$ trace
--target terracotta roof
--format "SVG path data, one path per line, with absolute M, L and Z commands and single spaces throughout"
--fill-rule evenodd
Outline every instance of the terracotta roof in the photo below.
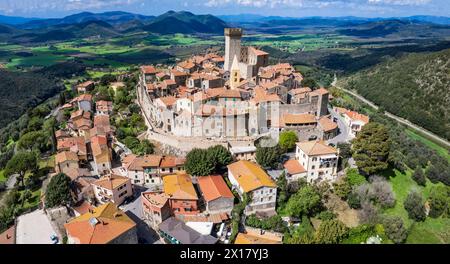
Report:
M 252 52 L 255 53 L 256 56 L 260 56 L 269 55 L 269 53 L 263 51 L 255 48 L 253 47 L 249 47 L 249 50 L 250 48 Z
M 294 95 L 296 95 L 310 92 L 312 91 L 311 88 L 307 87 L 301 87 L 303 88 L 298 88 L 290 90 L 290 93 Z
M 108 115 L 96 115 L 94 118 L 94 126 L 105 127 L 111 126 L 110 125 L 110 116 Z
M 227 166 L 229 170 L 240 186 L 245 192 L 249 192 L 262 187 L 276 187 L 276 184 L 264 170 L 256 164 L 252 162 L 244 160 L 242 160 L 231 164 Z
M 58 138 L 68 137 L 70 136 L 67 131 L 63 130 L 58 130 L 56 131 L 55 132 L 55 136 L 58 140 Z
M 96 157 L 97 162 L 105 162 L 109 161 L 109 148 L 107 144 L 107 138 L 104 136 L 95 136 L 91 138 L 92 155 L 93 153 L 94 157 Z
M 81 215 L 89 212 L 89 210 L 92 210 L 96 207 L 94 207 L 89 203 L 83 200 L 82 203 L 81 203 L 77 205 L 72 207 L 72 209 L 79 213 Z
M 16 226 L 14 225 L 2 233 L 0 235 L 0 244 L 15 244 L 16 236 L 15 237 Z M 4 250 L 6 250 L 5 248 Z
M 142 66 L 141 69 L 144 74 L 155 74 L 157 72 L 154 66 Z
M 72 137 L 68 138 L 62 138 L 57 140 L 57 149 L 58 151 L 65 150 L 69 150 L 78 154 L 79 155 L 84 155 L 88 152 L 87 151 L 85 140 L 83 137 Z
M 64 151 L 56 154 L 55 160 L 56 164 L 58 164 L 67 161 L 73 161 L 77 162 L 79 161 L 78 156 L 76 153 L 69 151 Z
M 171 73 L 175 76 L 185 76 L 189 75 L 187 73 L 176 70 L 172 70 Z
M 102 177 L 98 180 L 94 182 L 93 183 L 93 184 L 109 190 L 113 190 L 122 185 L 128 182 L 130 182 L 130 179 L 127 177 L 116 175 L 108 175 Z
M 198 177 L 198 185 L 199 185 L 204 197 L 207 202 L 220 198 L 234 198 L 233 194 L 232 193 L 221 175 L 213 175 L 209 176 L 206 176 Z
M 334 109 L 337 113 L 342 114 L 349 112 L 351 110 L 345 109 L 347 108 L 338 107 L 334 107 Z
M 94 97 L 90 94 L 83 94 L 77 97 L 77 101 L 92 101 L 92 97 Z
M 167 168 L 179 166 L 184 165 L 186 159 L 173 156 L 163 156 L 159 165 L 159 167 L 163 168 Z
M 166 204 L 170 197 L 166 194 L 162 192 L 143 192 L 142 195 L 143 198 L 147 200 L 150 204 L 159 208 L 161 208 L 166 205 Z
M 96 208 L 92 211 L 82 215 L 72 220 L 64 225 L 69 236 L 78 241 L 77 242 L 81 244 L 106 244 L 110 242 L 136 226 L 136 223 L 131 219 L 113 203 L 108 203 Z
M 176 66 L 178 66 L 184 69 L 191 69 L 195 67 L 195 64 L 191 61 L 184 61 L 180 63 Z
M 285 124 L 302 124 L 317 123 L 315 116 L 311 114 L 287 114 L 289 113 L 282 115 L 282 122 Z
M 110 101 L 101 100 L 96 102 L 96 109 L 102 111 L 110 111 L 112 109 L 113 105 L 111 101 Z
M 255 94 L 253 99 L 256 103 L 267 102 L 277 102 L 281 101 L 280 97 L 276 94 L 268 94 L 263 88 L 259 88 L 259 87 L 254 89 Z
M 299 142 L 295 144 L 306 154 L 310 156 L 322 155 L 331 154 L 337 154 L 337 150 L 334 148 L 325 144 L 324 141 L 306 141 L 302 142 Z
M 327 90 L 324 88 L 320 88 L 318 89 L 313 91 L 313 92 L 318 94 L 321 95 L 327 94 L 329 93 L 328 90 Z
M 236 237 L 234 245 L 235 244 L 282 244 L 282 240 L 275 240 L 263 235 L 249 234 L 239 233 Z
M 288 171 L 288 173 L 292 175 L 306 172 L 306 169 L 300 164 L 298 160 L 292 159 L 290 159 L 283 164 L 284 168 Z
M 343 115 L 347 115 L 350 119 L 355 120 L 361 121 L 365 123 L 365 124 L 369 123 L 369 117 L 367 116 L 354 111 L 348 111 Z
M 167 86 L 172 85 L 176 85 L 176 82 L 174 80 L 170 79 L 167 79 L 162 82 Z
M 168 195 L 173 199 L 197 200 L 198 198 L 192 182 L 191 176 L 185 173 L 176 173 L 178 174 L 168 175 L 163 177 L 164 192 Z
M 334 130 L 338 128 L 338 127 L 337 123 L 333 122 L 330 118 L 324 116 L 319 119 L 319 123 L 322 128 L 322 130 L 326 132 Z
M 159 167 L 162 157 L 163 156 L 155 155 L 147 155 L 139 157 L 138 157 L 134 155 L 131 155 L 126 157 L 123 162 L 125 167 L 129 170 L 135 170 L 142 171 L 147 167 Z
M 177 98 L 173 96 L 165 96 L 167 97 L 162 97 L 158 98 L 163 104 L 167 106 L 171 106 L 175 104 L 176 104 Z

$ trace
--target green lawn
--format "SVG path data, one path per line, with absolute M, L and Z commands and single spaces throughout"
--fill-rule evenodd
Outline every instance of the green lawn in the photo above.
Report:
M 438 218 L 436 219 L 432 218 L 428 218 L 423 222 L 419 222 L 413 224 L 408 237 L 405 243 L 412 244 L 450 244 L 450 218 Z
M 32 192 L 32 195 L 30 199 L 24 203 L 23 210 L 26 210 L 30 208 L 35 207 L 39 205 L 41 193 L 41 189 L 39 189 L 37 190 Z
M 444 157 L 450 162 L 450 155 L 449 150 L 442 146 L 437 144 L 436 143 L 421 135 L 410 129 L 406 129 L 406 134 L 410 137 L 416 140 L 421 142 L 427 146 L 434 150 L 439 154 Z
M 385 176 L 390 176 L 389 180 L 395 194 L 396 204 L 394 208 L 385 210 L 385 213 L 394 216 L 400 216 L 404 221 L 407 228 L 411 228 L 406 243 L 450 243 L 450 219 L 445 219 L 441 218 L 437 219 L 429 218 L 426 221 L 417 223 L 410 219 L 407 212 L 404 208 L 403 204 L 408 194 L 412 190 L 420 190 L 425 201 L 428 198 L 431 187 L 438 185 L 442 185 L 442 183 L 434 184 L 428 180 L 425 187 L 419 186 L 411 177 L 412 171 L 410 170 L 404 174 L 396 170 L 385 172 Z

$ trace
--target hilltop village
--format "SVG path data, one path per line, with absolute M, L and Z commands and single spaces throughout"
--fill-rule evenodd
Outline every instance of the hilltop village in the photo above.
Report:
M 118 111 L 112 100 L 100 99 L 90 92 L 99 84 L 90 80 L 74 86 L 77 96 L 60 107 L 69 117 L 64 128 L 53 132 L 56 145 L 55 168 L 50 177 L 70 182 L 70 200 L 62 206 L 45 206 L 46 197 L 41 197 L 44 209 L 25 215 L 8 231 L 17 243 L 63 243 L 85 244 L 130 243 L 214 244 L 218 243 L 255 244 L 282 243 L 284 234 L 280 231 L 263 230 L 262 223 L 268 219 L 276 219 L 290 226 L 296 223 L 295 217 L 279 216 L 280 181 L 293 188 L 298 188 L 299 183 L 332 185 L 342 175 L 337 144 L 353 139 L 370 120 L 367 116 L 342 108 L 334 108 L 328 103 L 334 99 L 326 88 L 313 89 L 302 84 L 304 76 L 289 63 L 270 64 L 270 54 L 254 47 L 241 45 L 243 30 L 229 27 L 225 31 L 225 54 L 209 53 L 199 54 L 173 65 L 145 65 L 140 68 L 136 91 L 139 116 Z M 112 115 L 124 121 L 141 118 L 146 127 L 139 136 L 136 149 L 121 140 L 123 132 L 111 123 Z M 262 147 L 268 151 L 283 140 L 284 135 L 291 135 L 294 140 L 284 151 L 284 159 L 277 164 L 262 163 L 257 152 Z M 34 225 L 30 221 L 40 222 L 47 233 L 39 236 L 25 230 L 27 225 Z M 110 85 L 113 94 L 125 86 L 124 82 L 115 82 Z M 209 171 L 200 168 L 205 160 L 215 165 Z M 144 151 L 134 151 L 143 145 Z

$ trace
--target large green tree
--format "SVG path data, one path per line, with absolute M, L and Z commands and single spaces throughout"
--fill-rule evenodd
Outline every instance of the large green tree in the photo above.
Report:
M 286 152 L 290 151 L 294 149 L 298 140 L 298 137 L 296 132 L 294 131 L 284 131 L 280 134 L 279 139 L 279 143 L 281 151 Z
M 321 205 L 321 198 L 319 193 L 312 186 L 308 185 L 303 187 L 296 193 L 290 197 L 286 205 L 286 212 L 290 215 L 296 217 L 300 217 L 303 215 L 312 215 L 320 209 Z
M 388 161 L 387 163 L 390 147 L 389 135 L 385 126 L 381 124 L 373 122 L 364 126 L 355 139 L 353 143 L 353 156 L 359 169 L 366 175 L 372 175 L 380 171 L 385 170 L 388 166 Z
M 24 188 L 24 182 L 24 178 L 27 172 L 32 172 L 36 171 L 38 167 L 37 162 L 37 158 L 34 152 L 20 152 L 16 154 L 7 162 L 5 170 L 5 175 L 10 176 L 14 174 L 18 174 L 18 179 L 21 183 Z
M 348 229 L 341 221 L 334 219 L 330 220 L 327 220 L 322 222 L 316 232 L 316 242 L 322 244 L 337 244 L 348 235 Z
M 50 208 L 59 206 L 64 205 L 69 205 L 72 203 L 71 190 L 70 186 L 71 182 L 70 178 L 66 174 L 61 173 L 52 177 L 47 187 L 45 195 L 45 201 L 46 207 Z
M 188 173 L 194 176 L 203 176 L 210 175 L 215 170 L 216 164 L 208 154 L 208 150 L 195 148 L 188 153 L 186 157 L 185 168 Z
M 271 147 L 263 147 L 257 146 L 256 155 L 256 160 L 258 164 L 265 168 L 276 168 L 280 159 L 280 150 L 278 145 Z
M 216 145 L 211 147 L 207 149 L 207 153 L 210 158 L 214 161 L 215 165 L 215 171 L 217 172 L 224 168 L 226 166 L 230 164 L 233 160 L 233 158 L 229 150 L 227 150 L 224 146 L 220 145 Z

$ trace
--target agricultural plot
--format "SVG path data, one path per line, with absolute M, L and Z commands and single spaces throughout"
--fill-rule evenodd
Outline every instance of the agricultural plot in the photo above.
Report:
M 247 37 L 243 37 L 244 41 L 256 46 L 269 46 L 288 52 L 293 53 L 301 51 L 312 51 L 320 49 L 346 49 L 348 44 L 352 41 L 350 38 L 334 34 L 303 34 L 281 35 L 272 35 L 259 34 L 255 35 L 251 35 Z

